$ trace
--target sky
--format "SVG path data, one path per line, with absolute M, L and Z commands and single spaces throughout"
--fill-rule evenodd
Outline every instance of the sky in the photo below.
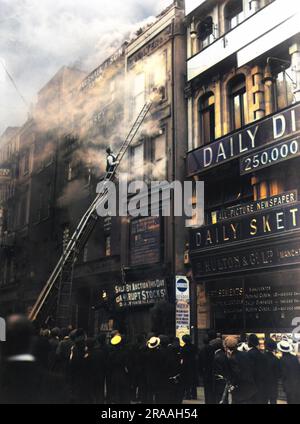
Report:
M 0 60 L 12 75 L 20 92 L 28 105 L 35 102 L 36 94 L 51 77 L 63 66 L 76 66 L 88 72 L 95 68 L 119 46 L 127 35 L 134 32 L 142 26 L 150 21 L 173 1 L 171 0 L 0 0 Z M 22 124 L 26 119 L 29 109 L 24 103 L 4 71 L 0 63 L 0 135 L 7 126 L 17 126 Z

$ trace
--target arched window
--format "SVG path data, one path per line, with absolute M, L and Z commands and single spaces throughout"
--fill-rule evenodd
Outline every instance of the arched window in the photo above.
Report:
M 207 144 L 211 142 L 215 139 L 215 98 L 213 93 L 209 92 L 201 97 L 199 100 L 199 113 L 200 135 L 202 144 Z
M 245 75 L 239 75 L 230 81 L 228 86 L 229 94 L 230 111 L 231 125 L 231 130 L 235 130 L 239 129 L 245 125 L 245 114 L 247 107 L 247 101 L 246 84 Z
M 228 31 L 234 28 L 243 21 L 244 17 L 243 6 L 243 0 L 230 0 L 225 7 L 224 13 L 226 22 L 226 30 Z
M 202 49 L 208 46 L 215 40 L 214 31 L 215 26 L 213 20 L 212 16 L 207 16 L 204 20 L 199 23 L 197 27 L 197 35 L 200 45 L 200 49 Z

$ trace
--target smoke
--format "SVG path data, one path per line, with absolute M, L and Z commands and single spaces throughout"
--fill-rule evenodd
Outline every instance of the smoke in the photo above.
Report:
M 122 41 L 148 22 L 171 2 L 171 0 L 113 0 L 85 0 L 0 0 L 0 57 L 13 75 L 24 97 L 30 102 L 34 102 L 36 93 L 56 72 L 63 65 L 75 65 L 83 70 L 88 72 L 98 65 L 118 47 Z M 20 98 L 16 93 L 10 82 L 5 76 L 0 65 L 0 133 L 4 130 L 6 126 L 13 126 L 22 124 L 28 112 Z

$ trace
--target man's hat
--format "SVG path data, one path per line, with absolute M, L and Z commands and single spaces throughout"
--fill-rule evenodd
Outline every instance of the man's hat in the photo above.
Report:
M 120 334 L 118 334 L 114 336 L 111 340 L 111 345 L 115 346 L 119 345 L 122 341 L 122 338 Z
M 160 338 L 156 337 L 152 337 L 147 343 L 148 348 L 150 349 L 154 349 L 160 346 L 161 341 Z
M 285 340 L 283 340 L 277 344 L 277 347 L 280 352 L 285 353 L 293 353 L 293 349 L 292 344 Z
M 228 336 L 225 340 L 225 344 L 226 348 L 227 348 L 231 350 L 236 349 L 238 345 L 238 341 L 237 337 L 232 336 Z

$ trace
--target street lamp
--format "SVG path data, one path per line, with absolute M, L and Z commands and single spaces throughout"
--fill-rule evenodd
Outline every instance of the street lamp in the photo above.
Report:
M 197 37 L 197 32 L 195 24 L 195 20 L 194 16 L 191 23 L 190 34 L 190 35 L 192 39 L 196 39 Z

